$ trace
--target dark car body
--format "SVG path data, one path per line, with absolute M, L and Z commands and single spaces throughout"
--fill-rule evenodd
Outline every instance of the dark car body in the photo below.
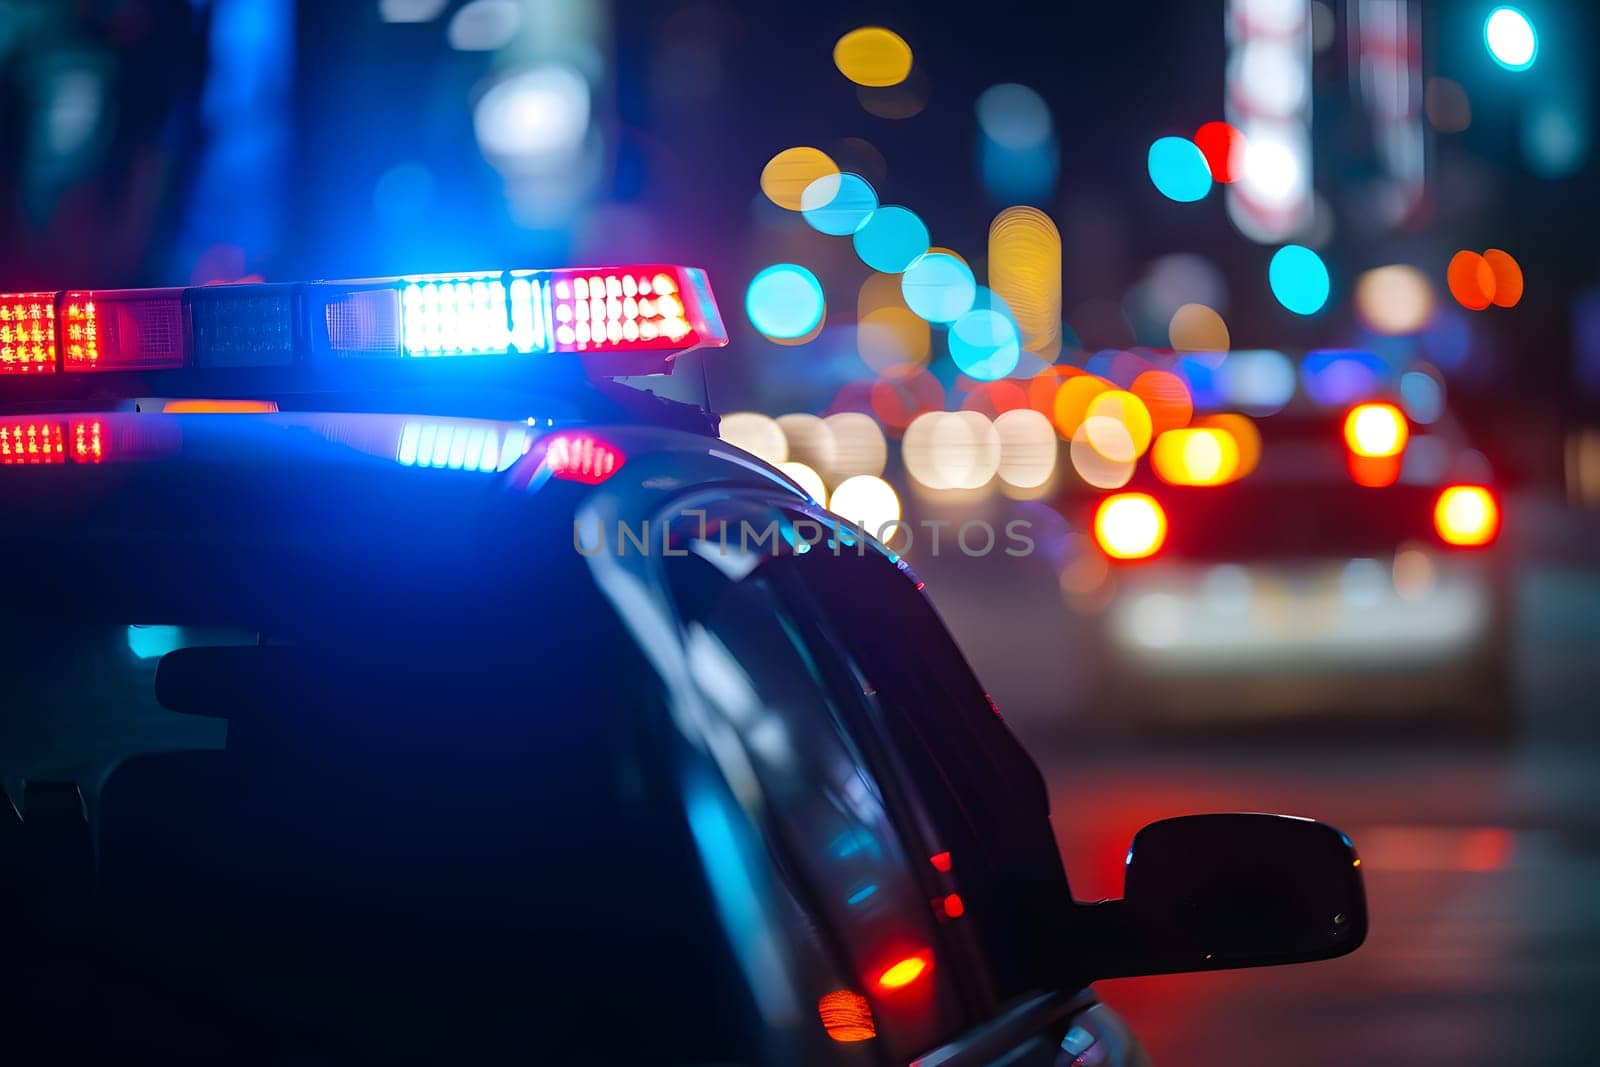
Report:
M 1254 918 L 1206 903 L 1222 926 L 1180 929 L 1131 900 L 1093 907 L 1072 902 L 1039 772 L 998 716 L 912 574 L 884 548 L 838 529 L 818 544 L 796 535 L 797 524 L 834 521 L 779 472 L 706 434 L 665 426 L 350 413 L 160 414 L 126 412 L 0 417 L 19 462 L 0 467 L 4 690 L 0 692 L 0 917 L 8 950 L 0 996 L 7 1037 L 56 1058 L 125 1063 L 207 1058 L 238 1062 L 438 1061 L 512 1054 L 536 1062 L 1143 1063 L 1137 1044 L 1087 986 L 1101 976 L 1329 957 L 1361 943 L 1365 913 L 1345 903 L 1323 908 L 1312 883 L 1360 900 L 1346 839 L 1317 836 L 1306 884 L 1286 883 L 1287 925 L 1260 944 L 1238 936 Z M 604 476 L 564 478 L 555 449 L 605 450 Z M 1143 849 L 1147 883 L 1178 893 L 1186 879 L 1161 865 L 1166 836 Z M 1221 842 L 1247 840 L 1264 817 L 1206 824 Z M 1248 949 L 1235 959 L 1210 950 L 1235 940 Z

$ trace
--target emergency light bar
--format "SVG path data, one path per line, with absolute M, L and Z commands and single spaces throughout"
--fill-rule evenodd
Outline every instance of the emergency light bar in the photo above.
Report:
M 577 355 L 592 375 L 604 377 L 670 373 L 676 356 L 695 347 L 724 347 L 728 336 L 703 269 L 653 264 L 634 266 L 419 275 L 351 281 L 0 294 L 0 377 L 214 368 L 292 367 L 358 360 L 427 360 L 462 356 L 495 357 Z

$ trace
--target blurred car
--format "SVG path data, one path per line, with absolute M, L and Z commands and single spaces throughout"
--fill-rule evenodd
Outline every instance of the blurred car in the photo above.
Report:
M 1493 738 L 1514 730 L 1510 602 L 1505 560 L 1498 546 L 1501 501 L 1483 456 L 1472 449 L 1449 414 L 1415 425 L 1399 405 L 1377 398 L 1330 410 L 1305 403 L 1253 421 L 1234 415 L 1198 419 L 1194 427 L 1158 437 L 1149 463 L 1125 489 L 1087 504 L 1083 520 L 1112 566 L 1114 591 L 1104 611 L 1107 705 L 1127 721 L 1208 724 L 1280 720 L 1297 716 L 1378 717 L 1410 724 L 1430 720 Z
M 0 943 L 0 1033 L 51 1058 L 100 1062 L 446 1061 L 512 1054 L 538 1062 L 1144 1065 L 1137 1041 L 1089 987 L 1097 978 L 1304 961 L 1352 952 L 1367 930 L 1358 860 L 1348 838 L 1319 822 L 1260 815 L 1191 816 L 1152 824 L 1134 840 L 1123 900 L 1074 903 L 1056 846 L 1043 778 L 993 708 L 912 574 L 882 546 L 859 539 L 774 468 L 718 440 L 708 412 L 567 372 L 627 368 L 725 339 L 708 286 L 692 272 L 655 268 L 570 272 L 57 296 L 52 321 L 96 328 L 62 331 L 31 371 L 0 375 L 0 401 L 30 409 L 0 417 L 0 551 L 8 594 L 0 618 Z M 663 328 L 609 314 L 616 279 L 619 299 L 686 317 Z M 175 300 L 182 331 L 153 330 Z

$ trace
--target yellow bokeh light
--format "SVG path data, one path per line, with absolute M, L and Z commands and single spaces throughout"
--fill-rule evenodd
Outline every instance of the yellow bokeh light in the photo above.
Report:
M 1114 559 L 1129 560 L 1146 558 L 1158 552 L 1166 540 L 1167 522 L 1165 512 L 1155 499 L 1145 493 L 1122 493 L 1107 498 L 1097 509 L 1094 519 L 1094 529 L 1097 541 L 1106 554 Z
M 806 190 L 823 179 L 831 179 L 836 187 L 829 193 L 825 184 L 811 191 L 813 198 L 821 196 L 824 203 L 831 200 L 841 179 L 839 167 L 827 154 L 814 147 L 803 146 L 785 149 L 773 157 L 766 165 L 761 174 L 760 183 L 763 193 L 778 206 L 797 212 L 802 210 Z
M 1001 211 L 990 226 L 988 246 L 988 273 L 991 290 L 1008 305 L 1020 330 L 1023 348 L 1052 360 L 1059 354 L 1061 345 L 1062 245 L 1059 231 L 1049 216 L 1034 207 L 1016 206 Z
M 882 307 L 863 316 L 857 324 L 857 339 L 858 351 L 864 363 L 876 373 L 883 376 L 906 376 L 927 365 L 931 355 L 931 330 L 927 321 L 904 307 Z
M 1052 404 L 1052 419 L 1060 436 L 1066 439 L 1073 438 L 1085 418 L 1090 403 L 1099 395 L 1113 388 L 1109 382 L 1088 373 L 1066 378 L 1056 390 Z
M 1109 459 L 1127 461 L 1137 459 L 1149 448 L 1153 431 L 1152 419 L 1142 400 L 1131 392 L 1112 388 L 1093 397 L 1087 407 L 1083 424 L 1090 444 Z
M 910 476 L 926 488 L 937 490 L 966 490 L 983 488 L 994 478 L 1000 467 L 1001 440 L 992 422 L 980 413 L 972 411 L 936 412 L 921 414 L 908 425 L 902 443 L 902 459 Z
M 1435 523 L 1441 538 L 1451 545 L 1474 547 L 1489 544 L 1498 533 L 1500 520 L 1499 507 L 1493 495 L 1484 486 L 1450 486 L 1440 494 L 1435 509 Z
M 1171 484 L 1199 486 L 1219 485 L 1231 480 L 1237 475 L 1239 467 L 1239 447 L 1232 435 L 1225 430 L 1213 427 L 1192 427 L 1167 431 L 1156 438 L 1151 454 L 1152 467 L 1159 478 Z
M 885 27 L 870 26 L 856 29 L 842 36 L 835 45 L 833 55 L 835 65 L 846 78 L 858 85 L 874 88 L 894 86 L 904 81 L 912 71 L 913 51 L 904 39 Z
M 1238 462 L 1232 480 L 1238 480 L 1252 473 L 1259 463 L 1262 452 L 1262 442 L 1260 431 L 1249 417 L 1238 413 L 1219 413 L 1195 419 L 1195 427 L 1208 427 L 1225 431 L 1233 438 L 1238 454 Z
M 1231 338 L 1225 322 L 1219 313 L 1205 304 L 1189 303 L 1180 306 L 1174 313 L 1169 324 L 1169 339 L 1173 349 L 1180 352 L 1225 352 L 1229 350 Z
M 1399 455 L 1405 448 L 1409 437 L 1409 429 L 1405 417 L 1392 403 L 1370 403 L 1358 405 L 1349 411 L 1344 424 L 1345 439 L 1350 450 L 1356 456 L 1367 458 L 1386 458 Z

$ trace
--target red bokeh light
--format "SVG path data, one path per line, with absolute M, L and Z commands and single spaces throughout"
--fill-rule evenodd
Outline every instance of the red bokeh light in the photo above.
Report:
M 1242 176 L 1245 142 L 1243 134 L 1236 128 L 1226 122 L 1214 121 L 1200 126 L 1194 136 L 1194 143 L 1199 147 L 1209 166 L 1214 180 L 1220 183 L 1232 183 Z

